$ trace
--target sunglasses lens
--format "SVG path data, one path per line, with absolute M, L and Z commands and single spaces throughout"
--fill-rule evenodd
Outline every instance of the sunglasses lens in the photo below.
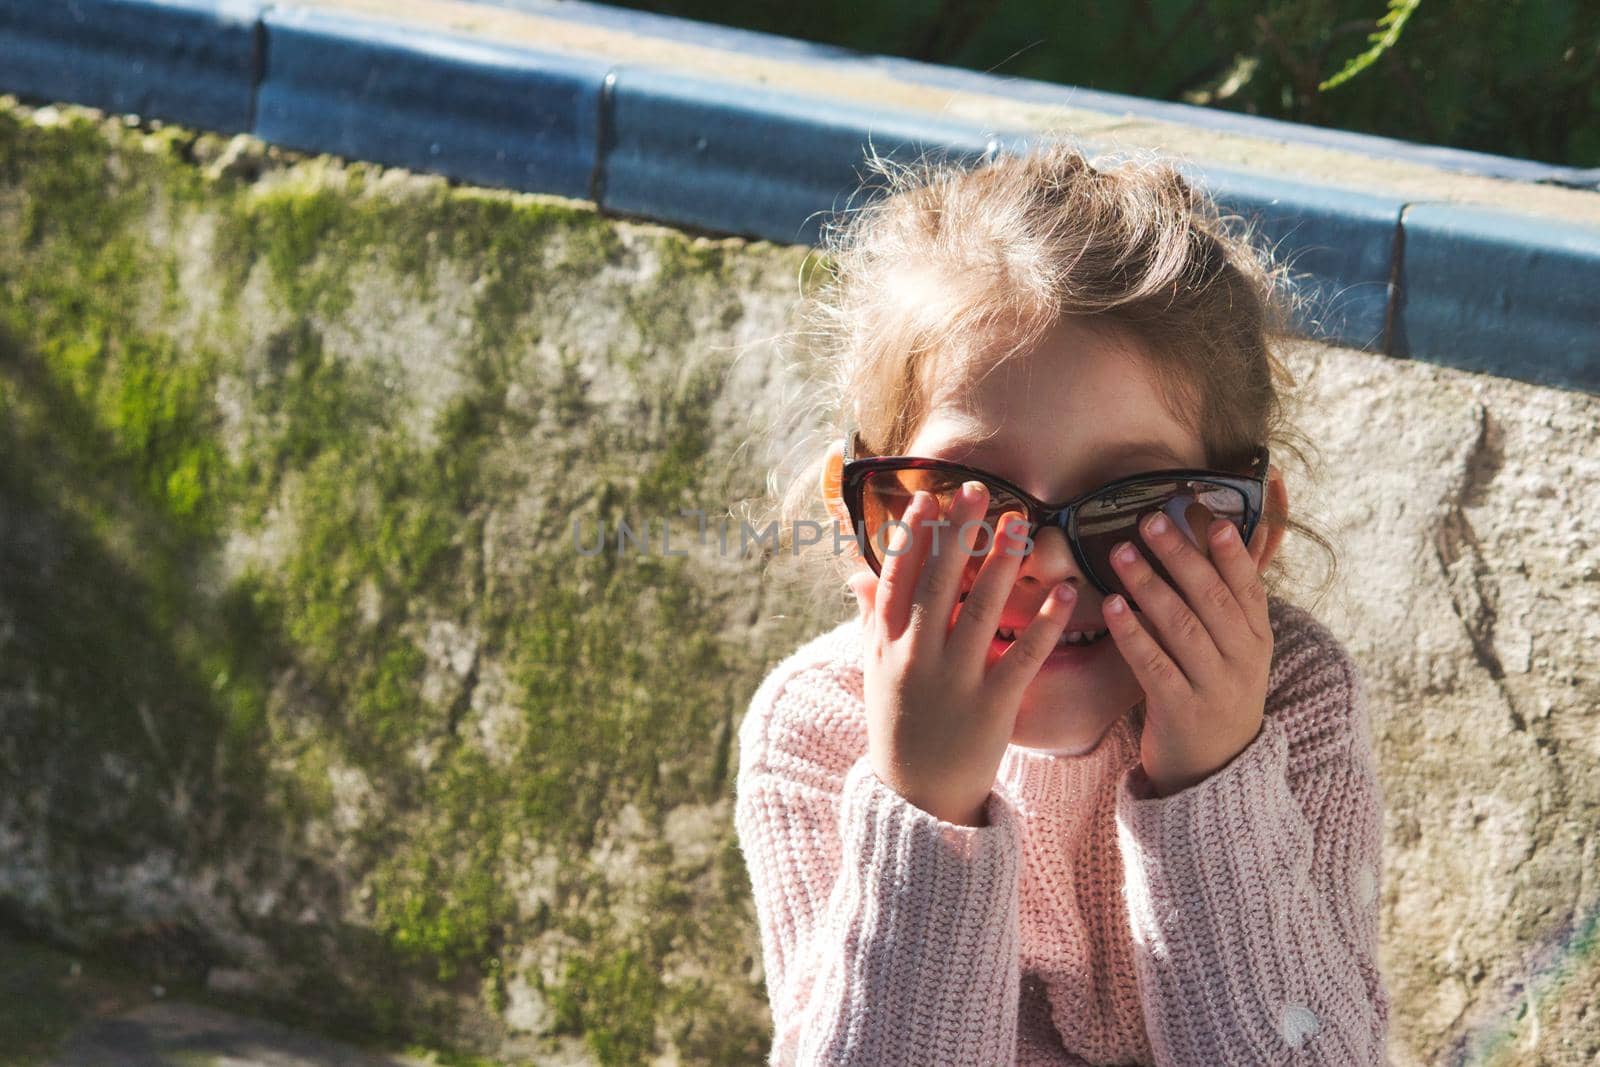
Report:
M 962 485 L 972 477 L 964 472 L 927 467 L 874 472 L 865 479 L 862 494 L 862 521 L 870 549 L 866 556 L 877 571 L 888 556 L 893 531 L 916 492 L 923 491 L 934 496 L 942 513 L 947 510 Z M 977 530 L 977 539 L 967 562 L 967 569 L 974 573 L 982 561 L 1001 516 L 1008 511 L 1026 514 L 1028 509 L 1014 495 L 990 483 L 985 483 L 988 487 L 988 507 L 984 520 L 987 529 Z M 967 551 L 958 546 L 956 528 L 939 528 L 938 551 Z
M 1128 596 L 1110 563 L 1110 554 L 1115 546 L 1125 541 L 1134 543 L 1163 580 L 1173 585 L 1173 579 L 1146 548 L 1137 525 L 1152 513 L 1160 512 L 1203 551 L 1210 524 L 1217 518 L 1227 519 L 1243 536 L 1247 505 L 1245 494 L 1234 487 L 1202 480 L 1147 481 L 1106 492 L 1085 502 L 1076 515 L 1076 535 L 1095 578 L 1113 592 Z

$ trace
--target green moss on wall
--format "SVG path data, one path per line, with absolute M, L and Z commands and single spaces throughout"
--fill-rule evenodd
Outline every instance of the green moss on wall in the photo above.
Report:
M 661 995 L 661 982 L 638 951 L 627 948 L 603 959 L 579 957 L 569 958 L 562 985 L 555 991 L 558 1030 L 583 1034 L 602 1065 L 608 1066 L 642 1062 L 654 1043 L 654 1017 Z
M 258 180 L 206 167 L 207 143 L 179 130 L 152 134 L 72 114 L 51 127 L 0 106 L 0 223 L 15 218 L 22 240 L 0 250 L 0 496 L 13 520 L 0 531 L 0 580 L 17 638 L 0 644 L 0 676 L 25 679 L 29 698 L 4 724 L 3 770 L 42 791 L 0 815 L 46 828 L 51 907 L 33 922 L 113 938 L 122 905 L 70 871 L 123 869 L 166 854 L 171 886 L 193 885 L 221 859 L 247 877 L 208 883 L 235 925 L 224 938 L 179 903 L 167 909 L 203 934 L 196 975 L 240 937 L 260 938 L 293 978 L 284 1010 L 345 1030 L 484 1045 L 485 1023 L 506 1009 L 510 962 L 547 930 L 579 939 L 545 994 L 563 1033 L 580 1034 L 603 1063 L 639 1062 L 664 1030 L 695 1063 L 750 1062 L 766 1032 L 738 945 L 749 933 L 745 878 L 727 826 L 714 862 L 657 884 L 627 930 L 595 921 L 618 893 L 592 861 L 625 804 L 655 829 L 672 808 L 731 797 L 731 728 L 764 663 L 728 638 L 726 599 L 687 558 L 574 552 L 569 521 L 611 523 L 727 504 L 715 418 L 728 358 L 702 336 L 738 323 L 740 250 L 650 228 L 624 233 L 580 204 L 450 187 L 317 160 L 268 167 Z M 529 918 L 508 877 L 535 853 L 559 859 L 553 902 Z M 679 958 L 729 979 L 663 979 Z M 486 720 L 517 724 L 499 748 L 483 740 Z M 780 276 L 792 276 L 796 254 L 772 249 Z

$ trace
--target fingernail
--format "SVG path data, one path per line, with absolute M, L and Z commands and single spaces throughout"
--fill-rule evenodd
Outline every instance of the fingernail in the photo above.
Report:
M 1057 601 L 1064 602 L 1071 601 L 1076 596 L 1075 589 L 1068 583 L 1061 583 L 1054 589 L 1053 595 Z
M 964 483 L 962 487 L 963 492 L 968 499 L 976 499 L 984 490 L 983 483 L 975 480 L 971 480 Z
M 1136 561 L 1137 555 L 1135 550 L 1131 543 L 1125 542 L 1117 546 L 1114 552 L 1115 556 L 1118 561 L 1125 564 L 1130 564 Z
M 1107 613 L 1114 615 L 1121 615 L 1126 609 L 1126 604 L 1123 598 L 1118 595 L 1113 595 L 1105 601 L 1104 606 Z
M 1170 527 L 1170 524 L 1164 515 L 1157 513 L 1148 521 L 1148 529 L 1152 534 L 1159 535 L 1166 533 Z
M 1237 528 L 1230 523 L 1225 523 L 1213 531 L 1212 536 L 1213 541 L 1220 544 L 1226 543 L 1237 538 L 1238 534 Z

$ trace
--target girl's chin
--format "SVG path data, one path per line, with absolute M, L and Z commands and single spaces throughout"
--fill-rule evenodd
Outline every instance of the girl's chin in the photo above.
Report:
M 1112 708 L 1095 709 L 1031 708 L 1025 703 L 1018 716 L 1011 740 L 1016 745 L 1057 755 L 1078 756 L 1093 751 L 1122 713 Z
M 1141 700 L 1142 692 L 1108 634 L 1090 645 L 1063 648 L 1052 653 L 1025 690 L 1012 736 L 1012 744 L 1060 755 L 1079 755 L 1094 750 L 1114 722 Z M 999 659 L 1009 644 L 996 639 L 990 651 L 990 666 Z

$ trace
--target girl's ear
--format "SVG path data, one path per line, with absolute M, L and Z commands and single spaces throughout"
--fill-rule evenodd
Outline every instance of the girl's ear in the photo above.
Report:
M 829 514 L 837 524 L 838 540 L 849 546 L 848 555 L 856 571 L 871 572 L 857 545 L 853 524 L 842 495 L 843 441 L 835 441 L 827 451 L 822 468 L 819 487 Z M 862 599 L 862 594 L 856 594 L 864 612 L 870 609 L 870 599 Z
M 1248 548 L 1259 572 L 1264 571 L 1279 549 L 1287 528 L 1288 500 L 1286 486 L 1282 477 L 1277 471 L 1269 471 L 1263 510 L 1263 520 L 1257 525 Z
M 820 489 L 829 514 L 838 522 L 844 531 L 849 532 L 852 526 L 847 509 L 842 498 L 843 441 L 835 441 L 829 446 L 824 462 L 820 478 Z

